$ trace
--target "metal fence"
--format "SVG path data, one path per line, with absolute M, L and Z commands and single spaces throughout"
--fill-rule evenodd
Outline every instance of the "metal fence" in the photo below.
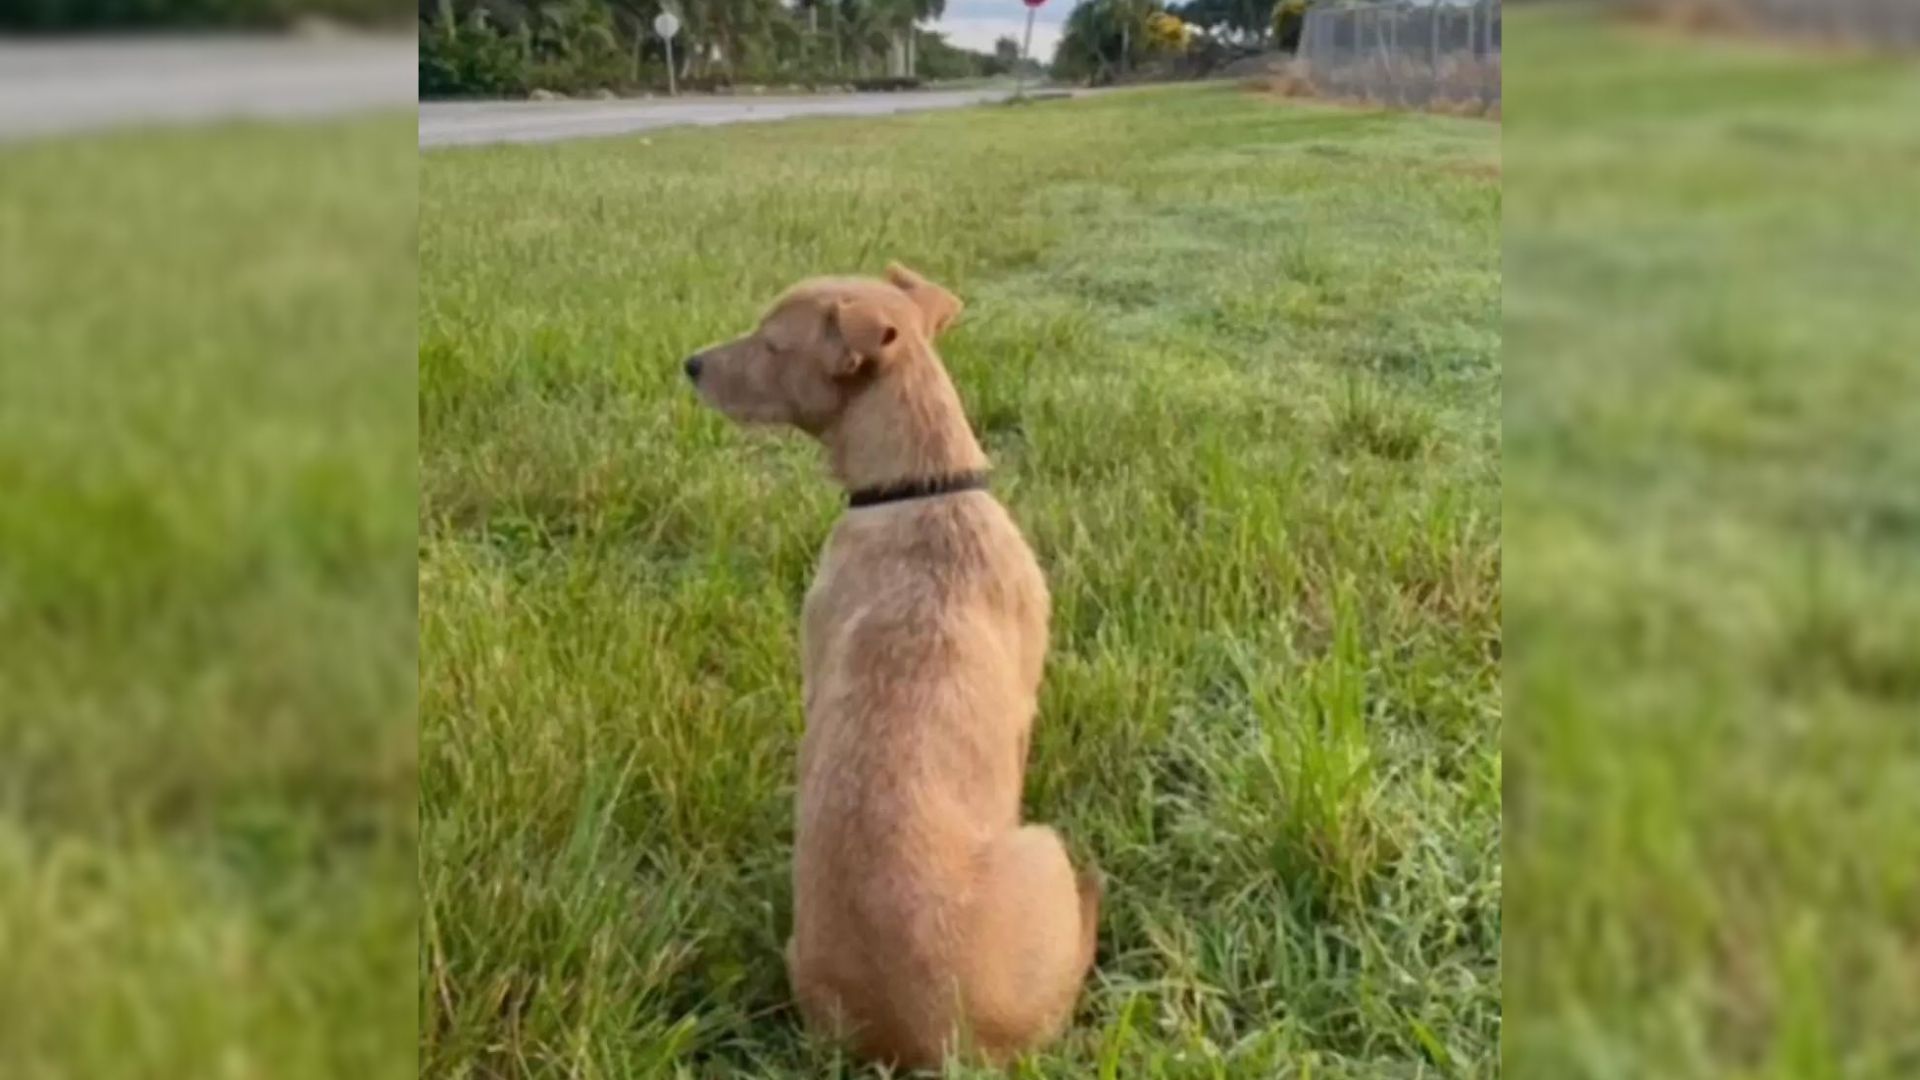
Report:
M 1416 108 L 1449 103 L 1494 106 L 1501 98 L 1500 62 L 1502 38 L 1500 0 L 1402 0 L 1398 2 L 1311 7 L 1307 14 L 1297 55 L 1316 94 L 1330 97 L 1358 99 Z
M 1846 42 L 1893 49 L 1920 48 L 1920 4 L 1912 0 L 1630 0 L 1630 5 L 1655 14 L 1665 14 L 1714 25 L 1821 40 Z

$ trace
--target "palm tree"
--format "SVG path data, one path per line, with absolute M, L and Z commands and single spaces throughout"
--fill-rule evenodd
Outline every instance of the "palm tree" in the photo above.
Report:
M 886 48 L 892 41 L 889 13 L 873 0 L 832 0 L 836 37 L 836 68 L 842 63 L 842 57 L 852 61 L 856 74 L 869 75 L 869 60 L 876 48 Z
M 806 35 L 799 50 L 807 77 L 810 81 L 818 72 L 819 62 L 820 10 L 826 0 L 794 0 L 795 10 L 804 10 L 806 14 Z
M 630 80 L 636 85 L 641 83 L 641 56 L 643 47 L 648 37 L 652 35 L 652 20 L 663 10 L 660 0 L 608 0 L 616 27 L 623 19 L 627 24 L 632 36 Z
M 874 20 L 886 29 L 887 37 L 887 75 L 896 77 L 910 76 L 913 72 L 915 25 L 923 16 L 928 0 L 865 0 L 865 6 L 871 9 Z
M 869 73 L 869 62 L 876 53 L 886 53 L 890 56 L 890 51 L 896 40 L 889 10 L 872 0 L 856 0 L 855 8 L 859 13 L 857 28 L 863 74 Z
M 1141 26 L 1154 9 L 1153 0 L 1104 0 L 1109 6 L 1113 18 L 1117 23 L 1121 38 L 1119 65 L 1122 72 L 1130 70 L 1133 35 L 1136 28 Z
M 715 22 L 712 13 L 715 6 L 710 0 L 674 0 L 663 5 L 680 19 L 681 28 L 675 43 L 675 56 L 681 78 L 697 75 L 707 55 L 713 38 Z
M 917 27 L 920 22 L 937 19 L 944 14 L 945 0 L 868 0 L 878 5 L 891 32 L 892 46 L 889 67 L 889 75 L 912 77 L 917 73 Z
M 886 75 L 894 77 L 906 76 L 908 70 L 907 49 L 918 0 L 867 0 L 876 10 L 876 17 L 886 27 L 888 34 L 888 54 Z
M 944 15 L 945 0 L 915 0 L 914 6 L 916 14 L 915 22 L 930 21 L 937 20 Z M 908 76 L 915 75 L 917 68 L 917 49 L 910 27 L 908 65 L 909 65 Z
M 775 27 L 788 20 L 788 14 L 778 0 L 687 0 L 685 14 L 690 27 L 698 26 L 698 35 L 689 33 L 688 52 L 694 58 L 704 62 L 711 47 L 719 46 L 720 62 L 730 79 L 736 76 L 740 63 L 747 58 L 750 45 L 763 55 L 774 52 Z

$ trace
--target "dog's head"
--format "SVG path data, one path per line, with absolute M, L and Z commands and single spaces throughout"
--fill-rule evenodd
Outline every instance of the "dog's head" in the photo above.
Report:
M 848 400 L 870 381 L 902 365 L 934 362 L 929 344 L 961 312 L 962 304 L 953 294 L 897 263 L 888 267 L 885 280 L 822 277 L 802 281 L 780 297 L 748 335 L 701 350 L 684 361 L 684 369 L 705 401 L 738 422 L 793 425 L 816 435 L 831 427 Z

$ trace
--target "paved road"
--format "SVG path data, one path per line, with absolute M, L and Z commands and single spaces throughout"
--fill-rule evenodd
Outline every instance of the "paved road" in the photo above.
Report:
M 0 139 L 23 138 L 60 132 L 160 123 L 200 122 L 240 117 L 287 118 L 410 105 L 416 98 L 417 65 L 415 40 L 411 38 L 136 38 L 93 40 L 0 40 Z
M 668 126 L 706 125 L 773 120 L 804 116 L 872 116 L 913 111 L 961 107 L 1006 98 L 1006 90 L 975 90 L 845 94 L 798 97 L 751 97 L 539 102 L 431 102 L 420 105 L 419 140 L 422 147 L 503 142 L 529 142 L 624 134 Z
M 0 39 L 0 141 L 72 131 L 240 118 L 289 118 L 408 106 L 416 101 L 417 49 L 412 38 L 338 37 L 141 38 L 45 40 Z M 775 120 L 804 116 L 867 116 L 962 107 L 1006 98 L 1006 90 L 965 90 L 782 97 L 741 96 L 603 101 L 434 102 L 419 106 L 418 140 L 421 148 L 501 142 L 530 142 L 624 134 L 663 127 Z

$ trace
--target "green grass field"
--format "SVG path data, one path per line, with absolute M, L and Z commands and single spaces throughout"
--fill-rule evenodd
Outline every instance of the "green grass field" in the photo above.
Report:
M 1920 1076 L 1920 479 L 1920 183 L 1920 71 L 1895 59 L 1845 58 L 1611 27 L 1579 8 L 1515 14 L 1507 28 L 1505 483 L 1508 717 L 1506 1067 L 1513 1076 L 1551 1078 L 1887 1078 Z
M 744 329 L 780 287 L 816 272 L 876 272 L 896 257 L 954 289 L 972 306 L 941 347 L 998 470 L 996 488 L 1034 544 L 1055 596 L 1052 643 L 1025 804 L 1109 877 L 1096 975 L 1068 1039 L 1013 1070 L 1025 1077 L 1391 1077 L 1492 1075 L 1500 1036 L 1499 129 L 1484 122 L 1303 107 L 1214 86 L 868 122 L 818 121 L 426 155 L 421 174 L 422 1070 L 431 1077 L 818 1077 L 858 1071 L 801 1035 L 784 980 L 792 774 L 801 721 L 796 644 L 799 602 L 838 504 L 814 448 L 797 439 L 738 431 L 696 403 L 677 366 L 693 347 Z
M 416 938 L 415 513 L 413 118 L 404 116 L 339 123 L 90 136 L 0 147 L 0 959 L 0 1075 L 13 1080 L 412 1077 Z

